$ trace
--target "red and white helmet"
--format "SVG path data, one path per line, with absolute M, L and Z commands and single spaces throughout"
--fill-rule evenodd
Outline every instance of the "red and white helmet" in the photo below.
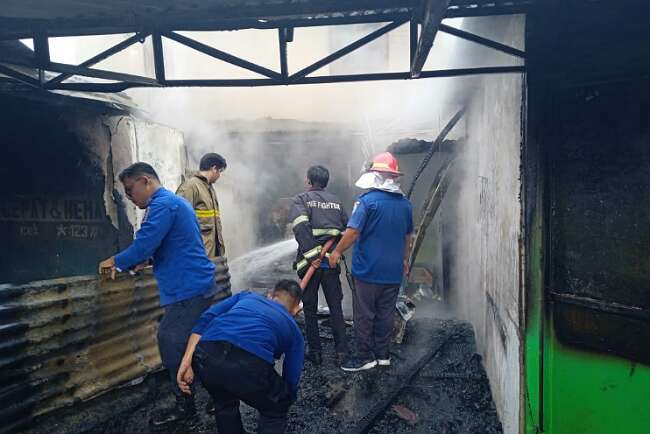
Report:
M 369 171 L 379 172 L 401 176 L 403 173 L 399 171 L 399 165 L 398 161 L 391 153 L 387 152 L 383 152 L 375 156 L 367 169 Z

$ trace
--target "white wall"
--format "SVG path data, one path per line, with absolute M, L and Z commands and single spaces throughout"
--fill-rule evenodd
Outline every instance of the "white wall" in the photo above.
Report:
M 138 161 L 146 162 L 152 165 L 160 177 L 163 186 L 173 192 L 180 186 L 187 166 L 187 157 L 182 133 L 175 129 L 131 116 L 127 115 L 105 117 L 104 124 L 109 128 L 112 153 L 113 185 L 122 194 L 126 209 L 127 216 L 137 231 L 144 212 L 136 208 L 124 195 L 123 187 L 118 181 L 119 173 L 131 164 Z M 117 228 L 117 217 L 113 206 L 109 210 L 113 223 Z
M 451 277 L 453 304 L 460 317 L 471 322 L 475 328 L 477 344 L 490 380 L 492 392 L 505 433 L 519 433 L 520 389 L 520 352 L 522 344 L 519 335 L 520 264 L 519 241 L 521 232 L 520 209 L 520 156 L 521 136 L 522 74 L 482 76 L 476 82 L 468 98 L 468 111 L 466 115 L 467 142 L 457 161 L 458 177 L 446 200 L 448 216 L 454 229 L 450 237 L 453 255 Z M 518 16 L 465 21 L 463 28 L 522 49 L 524 39 L 524 17 Z M 467 54 L 480 58 L 485 54 L 478 49 L 469 49 Z M 492 55 L 486 51 L 485 58 L 490 59 Z

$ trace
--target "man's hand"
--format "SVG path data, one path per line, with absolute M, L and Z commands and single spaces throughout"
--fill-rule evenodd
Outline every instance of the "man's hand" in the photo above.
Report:
M 143 270 L 148 266 L 148 262 L 142 262 L 144 263 L 139 264 L 134 267 L 134 271 L 137 272 L 139 272 Z
M 114 256 L 111 256 L 111 257 L 99 263 L 99 274 L 110 274 L 111 279 L 115 280 L 117 269 L 115 264 L 115 260 Z
M 331 268 L 336 268 L 337 265 L 341 257 L 341 253 L 337 250 L 335 249 L 331 254 L 329 258 L 329 264 Z
M 191 364 L 191 358 L 184 357 L 181 362 L 177 375 L 177 383 L 181 391 L 186 394 L 191 395 L 191 391 L 190 386 L 193 382 L 194 378 L 194 373 Z
M 321 258 L 319 257 L 315 259 L 314 259 L 311 263 L 312 266 L 317 269 L 320 267 L 321 263 Z

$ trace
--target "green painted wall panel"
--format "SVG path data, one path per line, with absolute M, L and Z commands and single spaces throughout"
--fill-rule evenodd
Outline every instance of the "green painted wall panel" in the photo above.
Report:
M 545 351 L 544 408 L 545 432 L 551 434 L 650 434 L 650 367 L 617 357 L 582 351 L 559 344 L 550 332 Z M 649 343 L 639 342 L 641 346 Z

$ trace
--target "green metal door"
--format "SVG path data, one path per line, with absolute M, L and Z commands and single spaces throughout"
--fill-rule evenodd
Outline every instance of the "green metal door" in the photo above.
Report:
M 650 111 L 647 104 L 650 100 L 650 84 L 646 79 L 623 82 L 554 89 L 551 96 L 545 96 L 543 106 L 532 108 L 530 120 L 539 121 L 526 158 L 528 178 L 528 250 L 525 366 L 526 370 L 525 420 L 527 433 L 568 434 L 650 434 Z

